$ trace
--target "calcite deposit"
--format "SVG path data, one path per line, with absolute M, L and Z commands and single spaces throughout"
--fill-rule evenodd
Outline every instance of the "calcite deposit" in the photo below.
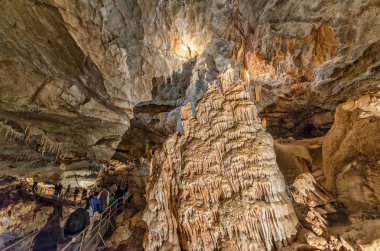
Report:
M 255 108 L 243 86 L 230 80 L 227 71 L 222 77 L 221 86 L 213 84 L 209 86 L 205 95 L 197 104 L 194 113 L 189 104 L 181 107 L 181 123 L 183 127 L 183 135 L 172 134 L 163 145 L 163 150 L 154 153 L 151 167 L 152 177 L 148 187 L 148 203 L 144 216 L 149 232 L 145 244 L 146 250 L 155 250 L 171 246 L 177 249 L 198 250 L 269 250 L 287 243 L 296 232 L 297 219 L 285 190 L 285 183 L 275 160 L 272 137 L 262 127 Z
M 292 186 L 293 187 L 293 191 L 292 195 L 294 200 L 298 203 L 310 207 L 314 207 L 318 205 L 322 205 L 327 203 L 329 200 L 329 196 L 325 193 L 328 193 L 322 188 L 324 187 L 319 186 L 312 174 L 308 173 L 303 173 L 297 177 Z
M 133 194 L 126 210 L 116 221 L 114 234 L 106 243 L 118 250 L 215 250 L 268 250 L 281 248 L 285 251 L 317 249 L 334 250 L 378 250 L 380 237 L 380 144 L 380 21 L 378 0 L 328 1 L 324 0 L 32 0 L 2 0 L 0 4 L 0 177 L 7 177 L 5 183 L 17 178 L 26 178 L 50 186 L 60 181 L 64 186 L 127 185 Z M 4 213 L 11 207 L 34 208 L 33 202 L 21 202 L 13 198 L 14 192 L 0 187 L 2 220 L 14 230 L 24 216 L 28 223 L 18 233 L 30 230 L 33 222 L 24 212 L 18 217 Z

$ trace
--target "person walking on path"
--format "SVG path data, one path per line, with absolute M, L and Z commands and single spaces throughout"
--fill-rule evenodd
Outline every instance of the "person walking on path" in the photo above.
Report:
M 123 195 L 123 191 L 120 186 L 120 184 L 117 188 L 116 193 L 115 191 L 115 195 L 116 199 L 118 199 L 122 197 Z
M 64 233 L 66 238 L 71 239 L 71 243 L 68 250 L 78 250 L 78 248 L 81 244 L 82 236 L 84 233 L 81 233 L 86 227 L 90 224 L 90 216 L 88 212 L 85 208 L 86 202 L 81 200 L 80 207 L 75 210 L 75 211 L 71 213 L 66 222 L 64 228 Z M 82 234 L 78 236 L 76 236 L 80 233 Z
M 77 187 L 76 186 L 73 194 L 74 198 L 74 202 L 76 202 L 77 197 L 79 193 L 79 188 Z
M 71 190 L 71 185 L 69 184 L 66 189 L 64 196 L 64 198 L 68 198 Z
M 92 209 L 93 213 L 101 211 L 100 210 L 100 202 L 98 198 L 97 199 L 98 193 L 95 193 L 94 196 L 92 196 L 89 200 L 89 205 Z
M 88 226 L 90 222 L 90 218 L 88 213 L 86 209 L 84 208 L 85 204 L 86 203 L 82 202 L 80 207 L 75 210 L 75 211 L 71 213 L 66 222 L 64 229 L 64 234 L 67 236 L 73 236 L 79 233 L 83 230 Z
M 123 200 L 123 204 L 127 204 L 125 203 L 130 201 L 130 197 L 128 191 L 128 184 L 126 184 L 123 190 L 123 196 L 124 196 Z
M 58 195 L 58 197 L 61 197 L 62 189 L 63 187 L 61 183 L 59 183 L 57 187 Z
M 57 184 L 59 183 L 55 184 L 54 189 L 54 197 L 57 197 L 58 195 L 59 185 Z
M 116 200 L 115 197 L 114 193 L 111 193 L 109 197 L 109 204 L 112 205 L 115 201 Z
M 110 188 L 109 187 L 109 191 L 112 195 L 113 194 L 115 193 L 117 189 L 117 186 L 114 182 Z
M 82 192 L 81 199 L 82 200 L 84 200 L 87 196 L 87 189 L 84 188 Z
M 100 193 L 98 197 L 100 202 L 100 207 L 101 211 L 103 211 L 108 207 L 109 203 L 109 194 L 110 194 L 104 187 L 103 189 Z

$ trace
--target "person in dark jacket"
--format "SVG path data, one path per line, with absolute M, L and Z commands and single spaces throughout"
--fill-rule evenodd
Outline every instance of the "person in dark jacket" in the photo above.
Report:
M 72 212 L 68 218 L 64 227 L 64 232 L 65 236 L 74 236 L 78 234 L 86 228 L 90 223 L 90 217 L 86 209 L 84 208 L 85 202 L 83 202 L 81 207 Z
M 123 191 L 120 186 L 118 186 L 116 191 L 115 194 L 116 199 L 118 199 L 122 197 L 123 195 Z
M 55 197 L 58 196 L 59 185 L 57 184 L 55 184 L 54 189 L 54 195 Z
M 123 194 L 126 194 L 128 191 L 128 184 L 125 184 L 123 191 Z
M 79 193 L 79 188 L 77 187 L 76 186 L 73 194 L 74 198 L 74 202 L 76 202 L 77 197 Z
M 131 196 L 128 196 L 127 198 L 128 190 L 128 184 L 126 184 L 123 190 L 123 196 L 125 196 L 123 200 L 124 205 L 127 201 L 129 204 Z
M 82 237 L 84 228 L 85 229 L 89 226 L 90 222 L 90 218 L 89 214 L 85 208 L 84 208 L 86 204 L 86 201 L 81 201 L 80 206 L 80 207 L 73 212 L 71 213 L 66 222 L 64 227 L 64 231 L 65 238 L 70 240 L 70 244 L 67 250 L 69 251 L 78 250 L 80 249 L 78 249 L 81 244 Z
M 58 191 L 58 196 L 60 197 L 62 192 L 63 186 L 60 182 L 57 187 Z
M 64 196 L 64 198 L 68 198 L 70 194 L 71 190 L 71 185 L 69 184 L 66 189 Z
M 81 199 L 82 200 L 84 200 L 87 196 L 87 189 L 84 188 L 82 192 Z
M 105 209 L 108 207 L 109 203 L 109 192 L 104 188 L 100 193 L 98 197 L 100 201 L 100 207 L 101 211 L 107 210 Z

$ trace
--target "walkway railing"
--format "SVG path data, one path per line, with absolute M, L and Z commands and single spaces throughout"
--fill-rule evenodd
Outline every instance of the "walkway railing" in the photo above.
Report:
M 128 192 L 126 195 L 116 200 L 109 206 L 96 218 L 92 217 L 89 225 L 81 232 L 77 235 L 73 237 L 71 241 L 59 250 L 64 251 L 88 251 L 95 250 L 101 241 L 105 246 L 104 236 L 113 222 L 117 214 L 123 211 L 127 200 L 132 194 Z M 35 237 L 40 230 L 36 229 L 14 243 L 0 250 L 3 251 L 32 251 Z M 43 188 L 39 191 L 35 191 L 34 194 L 44 198 L 49 198 L 54 200 L 58 200 L 64 203 L 68 201 L 75 203 L 74 200 L 71 200 L 54 195 L 54 189 L 47 188 Z
M 33 249 L 33 243 L 36 235 L 37 235 L 39 231 L 40 230 L 36 229 L 32 231 L 19 240 L 12 244 L 8 246 L 3 249 L 0 250 L 3 251 L 19 251 L 23 250 L 28 251 Z
M 41 198 L 43 199 L 47 199 L 54 202 L 54 201 L 58 203 L 69 205 L 76 205 L 81 199 L 81 193 L 80 193 L 75 196 L 73 192 L 67 193 L 64 191 L 59 194 L 57 192 L 54 188 L 44 187 L 39 188 L 35 190 L 34 190 L 30 187 L 28 188 L 31 194 Z
M 95 250 L 101 241 L 105 247 L 106 244 L 103 238 L 109 228 L 113 223 L 112 221 L 116 216 L 119 212 L 123 211 L 126 201 L 131 195 L 129 192 L 128 194 L 120 198 L 115 201 L 104 211 L 100 215 L 98 219 L 91 219 L 94 221 L 81 232 L 72 238 L 71 242 L 62 248 L 61 251 L 88 251 Z

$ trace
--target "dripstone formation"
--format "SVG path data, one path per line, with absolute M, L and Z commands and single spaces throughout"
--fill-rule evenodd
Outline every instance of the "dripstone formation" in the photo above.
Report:
M 189 103 L 181 108 L 181 119 L 184 135 L 174 134 L 169 137 L 161 150 L 155 152 L 151 162 L 152 177 L 148 186 L 147 205 L 144 216 L 149 231 L 144 244 L 147 250 L 157 250 L 161 248 L 173 250 L 271 250 L 287 242 L 296 232 L 297 219 L 289 199 L 285 192 L 284 179 L 276 163 L 272 137 L 263 129 L 254 104 L 241 84 L 228 82 L 228 76 L 222 76 L 221 88 L 215 84 L 210 85 L 205 95 L 198 103 L 194 114 Z

